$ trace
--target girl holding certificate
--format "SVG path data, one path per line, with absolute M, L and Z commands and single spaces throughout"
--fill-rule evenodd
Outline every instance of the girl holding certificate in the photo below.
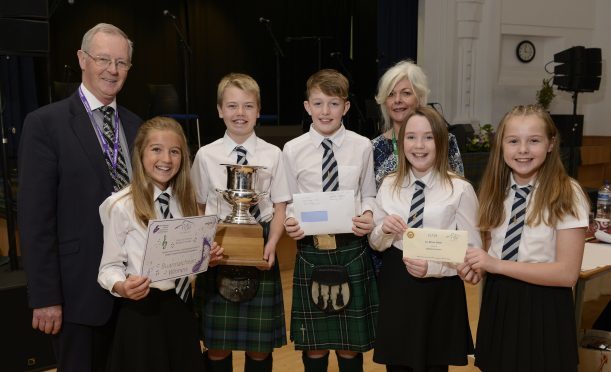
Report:
M 572 287 L 578 279 L 585 242 L 585 228 L 588 224 L 589 202 L 578 183 L 567 175 L 560 158 L 558 132 L 548 113 L 538 105 L 516 106 L 502 119 L 497 132 L 480 190 L 479 226 L 485 234 L 485 250 L 468 249 L 467 262 L 480 274 L 487 273 L 481 306 L 477 335 L 476 365 L 484 371 L 576 371 L 578 362 Z
M 473 343 L 469 326 L 464 286 L 461 277 L 476 284 L 480 278 L 467 265 L 403 258 L 403 234 L 408 228 L 421 228 L 468 231 L 468 243 L 477 247 L 481 246 L 480 234 L 476 227 L 477 198 L 470 183 L 449 170 L 447 158 L 448 148 L 448 134 L 444 121 L 435 110 L 427 107 L 415 108 L 399 131 L 398 142 L 399 163 L 396 171 L 385 178 L 378 191 L 374 213 L 375 227 L 369 237 L 372 249 L 385 252 L 379 278 L 380 298 L 377 335 L 373 359 L 376 363 L 387 364 L 387 371 L 448 371 L 448 365 L 467 365 L 467 355 L 473 352 Z
M 107 198 L 100 207 L 101 220 L 104 227 L 104 249 L 98 276 L 99 284 L 116 296 L 122 298 L 118 312 L 116 329 L 108 363 L 108 371 L 203 371 L 204 362 L 200 347 L 195 318 L 190 308 L 191 278 L 182 278 L 151 283 L 149 278 L 140 275 L 147 236 L 147 224 L 150 219 L 157 219 L 198 215 L 194 193 L 189 178 L 189 152 L 185 136 L 179 124 L 171 118 L 156 117 L 142 124 L 135 139 L 132 162 L 133 173 L 131 185 Z M 222 255 L 222 249 L 213 243 L 211 253 L 211 262 L 218 260 Z

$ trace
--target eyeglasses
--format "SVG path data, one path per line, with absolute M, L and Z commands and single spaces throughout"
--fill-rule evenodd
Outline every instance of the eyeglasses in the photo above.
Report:
M 92 59 L 97 66 L 103 68 L 108 68 L 113 62 L 118 71 L 119 70 L 124 71 L 128 71 L 132 66 L 132 64 L 123 60 L 118 60 L 100 56 L 93 56 L 88 52 L 83 50 L 84 53 Z

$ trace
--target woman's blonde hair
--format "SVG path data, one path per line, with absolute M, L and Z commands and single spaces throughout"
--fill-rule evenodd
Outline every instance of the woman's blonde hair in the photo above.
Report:
M 130 194 L 133 200 L 135 216 L 146 227 L 150 219 L 155 219 L 156 215 L 154 207 L 154 189 L 152 180 L 145 172 L 142 160 L 144 153 L 149 142 L 150 134 L 154 131 L 170 131 L 179 136 L 181 155 L 181 165 L 177 173 L 169 182 L 172 187 L 174 197 L 177 202 L 183 216 L 193 216 L 198 214 L 194 190 L 190 181 L 190 161 L 189 150 L 185 136 L 180 124 L 171 118 L 163 117 L 154 117 L 141 125 L 135 138 L 132 159 L 133 176 Z
M 441 116 L 435 109 L 428 107 L 418 107 L 409 115 L 407 121 L 401 127 L 397 141 L 398 149 L 398 164 L 394 180 L 393 189 L 397 194 L 402 187 L 405 178 L 410 176 L 411 165 L 405 156 L 404 141 L 407 123 L 413 116 L 422 116 L 429 122 L 433 136 L 435 147 L 435 161 L 433 167 L 434 171 L 439 174 L 440 179 L 452 187 L 451 179 L 454 175 L 449 173 L 449 166 L 447 157 L 448 149 L 448 131 L 445 122 Z
M 413 88 L 413 92 L 416 97 L 418 102 L 418 106 L 426 106 L 428 98 L 429 91 L 427 78 L 424 72 L 420 67 L 410 60 L 402 60 L 397 63 L 386 71 L 379 80 L 377 93 L 375 99 L 380 108 L 383 120 L 382 131 L 384 132 L 392 128 L 392 125 L 385 103 L 391 92 L 398 83 L 405 79 L 410 81 Z
M 510 188 L 510 176 L 512 169 L 505 163 L 503 155 L 503 139 L 507 124 L 510 119 L 531 116 L 539 118 L 544 125 L 545 134 L 552 147 L 545 160 L 537 172 L 535 183 L 537 190 L 530 203 L 526 224 L 530 226 L 535 226 L 541 223 L 550 226 L 554 226 L 567 214 L 577 217 L 578 212 L 576 206 L 578 200 L 572 180 L 568 175 L 561 160 L 558 145 L 560 141 L 558 131 L 547 111 L 538 105 L 521 105 L 515 107 L 504 116 L 500 123 L 494 140 L 486 169 L 483 175 L 479 195 L 480 206 L 478 216 L 479 227 L 481 231 L 488 231 L 499 226 L 503 221 L 505 215 L 504 202 Z M 583 199 L 587 199 L 580 188 Z

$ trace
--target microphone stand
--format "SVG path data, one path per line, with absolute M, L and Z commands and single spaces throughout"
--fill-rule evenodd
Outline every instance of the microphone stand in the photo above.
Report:
M 188 114 L 190 113 L 189 84 L 190 58 L 192 54 L 192 50 L 179 28 L 176 21 L 175 17 L 170 17 L 175 30 L 179 39 L 182 51 L 183 72 L 185 96 L 185 113 Z M 199 134 L 199 126 L 197 129 Z M 189 121 L 188 117 L 186 120 Z
M 271 22 L 264 22 L 265 26 L 268 33 L 273 42 L 274 48 L 275 59 L 276 71 L 276 97 L 277 119 L 277 125 L 280 126 L 280 90 L 281 92 L 280 84 L 281 80 L 280 69 L 280 57 L 284 58 L 284 54 L 279 44 L 277 39 L 274 34 L 271 27 Z
M 577 153 L 578 149 L 577 142 L 578 138 L 577 137 L 579 124 L 577 118 L 577 106 L 578 90 L 574 90 L 572 97 L 573 102 L 572 121 L 572 126 L 571 130 L 572 132 L 570 145 L 569 156 L 569 166 L 568 172 L 570 176 L 576 179 L 577 175 L 579 160 Z

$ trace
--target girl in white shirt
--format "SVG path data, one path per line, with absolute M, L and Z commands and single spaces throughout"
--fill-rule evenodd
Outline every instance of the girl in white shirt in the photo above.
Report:
M 481 274 L 488 273 L 484 289 L 477 332 L 476 365 L 483 371 L 577 371 L 577 354 L 576 331 L 571 287 L 575 284 L 579 274 L 585 241 L 585 228 L 588 224 L 589 203 L 577 182 L 567 175 L 560 159 L 558 131 L 548 113 L 538 105 L 516 106 L 502 119 L 494 141 L 488 166 L 484 174 L 480 192 L 479 226 L 485 234 L 485 250 L 468 249 L 467 257 L 468 265 Z M 523 199 L 523 217 L 513 211 L 519 211 L 520 199 Z
M 186 139 L 180 125 L 172 118 L 156 117 L 146 122 L 140 127 L 134 143 L 133 168 L 133 179 L 131 185 L 107 198 L 100 207 L 100 214 L 104 230 L 104 249 L 98 276 L 99 284 L 116 296 L 123 298 L 118 311 L 116 329 L 108 363 L 108 371 L 202 371 L 204 366 L 195 319 L 189 304 L 179 297 L 176 288 L 180 280 L 166 280 L 153 283 L 140 273 L 146 241 L 148 220 L 155 219 L 198 215 L 194 193 L 189 178 L 189 152 Z M 222 254 L 222 250 L 213 242 L 210 261 L 217 261 Z M 191 291 L 190 283 L 185 281 L 182 298 L 187 298 Z M 168 201 L 169 214 L 161 213 L 166 204 L 160 205 L 158 198 Z
M 448 365 L 467 365 L 467 355 L 473 351 L 473 343 L 469 326 L 463 278 L 476 284 L 480 279 L 464 262 L 459 265 L 425 260 L 403 258 L 403 234 L 408 227 L 467 231 L 469 244 L 479 247 L 481 242 L 475 221 L 478 204 L 474 190 L 468 181 L 450 171 L 447 159 L 448 135 L 444 121 L 434 109 L 422 107 L 416 109 L 400 129 L 398 142 L 399 160 L 397 171 L 384 179 L 376 198 L 377 203 L 374 213 L 375 227 L 368 238 L 372 248 L 384 252 L 382 266 L 379 278 L 380 300 L 377 333 L 373 361 L 387 365 L 387 371 L 448 371 Z M 423 195 L 424 199 L 424 209 L 418 209 Z

